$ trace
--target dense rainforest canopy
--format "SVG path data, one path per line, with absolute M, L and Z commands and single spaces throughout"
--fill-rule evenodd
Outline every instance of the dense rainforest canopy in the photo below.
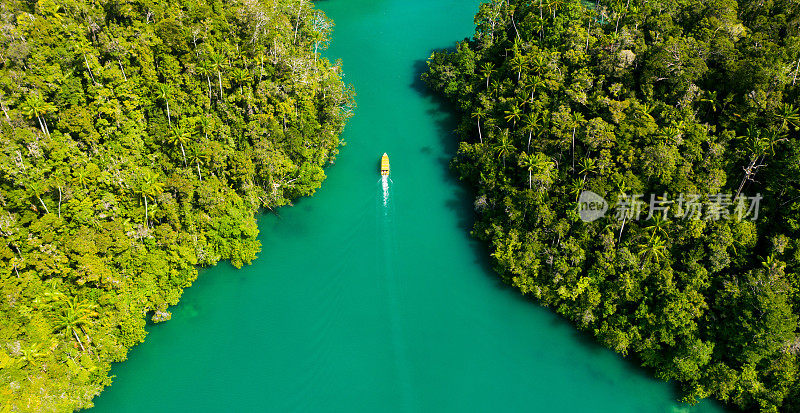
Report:
M 124 360 L 130 347 L 144 340 L 146 320 L 162 321 L 170 318 L 169 309 L 198 275 L 196 265 L 207 266 L 229 259 L 236 267 L 252 261 L 260 249 L 254 215 L 259 208 L 286 205 L 293 198 L 312 194 L 324 178 L 323 166 L 332 162 L 340 143 L 338 137 L 352 108 L 352 92 L 342 84 L 339 67 L 318 56 L 327 41 L 332 23 L 306 0 L 157 1 L 151 0 L 48 0 L 32 1 L 0 0 L 0 235 L 0 411 L 69 411 L 90 406 L 92 398 L 109 382 L 110 362 Z
M 564 0 L 493 0 L 481 6 L 474 37 L 458 43 L 454 50 L 434 52 L 424 78 L 429 85 L 452 101 L 462 117 L 458 132 L 462 140 L 453 165 L 462 178 L 477 187 L 475 236 L 488 241 L 501 278 L 595 335 L 602 344 L 624 355 L 632 355 L 661 379 L 679 381 L 688 402 L 711 396 L 745 410 L 800 412 L 800 339 L 797 320 L 800 313 L 800 70 L 800 3 L 796 0 L 600 0 L 593 3 Z M 601 218 L 584 219 L 588 200 L 603 198 L 608 210 Z M 585 198 L 588 190 L 598 196 Z

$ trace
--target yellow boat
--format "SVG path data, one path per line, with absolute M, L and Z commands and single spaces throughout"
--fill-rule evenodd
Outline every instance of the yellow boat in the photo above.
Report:
M 388 154 L 384 153 L 381 159 L 381 169 L 380 171 L 382 176 L 388 176 L 390 172 L 390 167 Z

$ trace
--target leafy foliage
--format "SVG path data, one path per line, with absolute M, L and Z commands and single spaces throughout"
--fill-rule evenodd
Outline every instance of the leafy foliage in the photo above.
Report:
M 497 270 L 505 281 L 573 321 L 578 327 L 593 332 L 600 342 L 623 355 L 634 355 L 659 378 L 681 382 L 687 403 L 710 395 L 739 408 L 767 411 L 800 411 L 800 336 L 797 329 L 800 304 L 800 147 L 798 135 L 800 84 L 800 7 L 796 0 L 629 1 L 607 0 L 598 2 L 493 0 L 481 5 L 474 37 L 458 43 L 455 49 L 435 52 L 423 77 L 430 87 L 452 101 L 463 118 L 458 131 L 462 141 L 452 167 L 478 190 L 474 235 L 490 243 Z M 657 216 L 617 220 L 612 213 L 592 223 L 580 221 L 575 202 L 584 189 L 603 195 L 613 205 L 622 194 L 763 194 L 759 220 L 664 219 Z
M 198 275 L 196 265 L 207 266 L 229 259 L 237 267 L 252 261 L 260 249 L 255 214 L 258 209 L 289 205 L 294 198 L 313 194 L 325 176 L 322 168 L 333 161 L 340 143 L 338 138 L 352 106 L 352 92 L 341 83 L 339 66 L 317 56 L 328 39 L 331 23 L 306 0 L 153 1 L 1 0 L 0 7 L 0 235 L 0 411 L 69 411 L 91 406 L 91 399 L 112 381 L 107 375 L 111 362 L 124 360 L 129 347 L 144 341 L 146 316 L 157 322 L 169 319 L 169 309 Z

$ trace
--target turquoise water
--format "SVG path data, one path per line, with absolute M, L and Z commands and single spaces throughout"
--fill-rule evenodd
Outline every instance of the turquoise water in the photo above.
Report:
M 485 248 L 467 236 L 471 221 L 471 195 L 449 175 L 447 164 L 454 150 L 452 118 L 423 91 L 417 77 L 432 49 L 446 47 L 470 34 L 477 0 L 330 0 L 315 3 L 337 22 L 333 42 L 326 55 L 344 60 L 345 80 L 356 88 L 358 108 L 345 133 L 347 143 L 318 195 L 260 219 L 262 253 L 252 265 L 236 271 L 226 264 L 204 271 L 174 309 L 172 321 L 150 327 L 147 342 L 131 351 L 129 360 L 114 367 L 115 383 L 96 400 L 95 412 L 185 411 L 425 411 L 714 412 L 722 409 L 708 402 L 691 409 L 674 401 L 677 395 L 671 385 L 648 378 L 647 373 L 600 346 L 557 317 L 502 285 L 489 269 Z M 391 155 L 392 178 L 384 188 L 377 171 L 382 152 Z

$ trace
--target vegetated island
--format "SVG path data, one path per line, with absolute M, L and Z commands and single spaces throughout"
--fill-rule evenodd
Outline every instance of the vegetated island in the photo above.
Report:
M 107 374 L 112 362 L 124 360 L 128 349 L 145 339 L 146 316 L 157 322 L 170 319 L 168 308 L 197 277 L 197 267 L 228 260 L 238 267 L 253 260 L 260 249 L 254 215 L 258 209 L 289 205 L 291 199 L 312 194 L 324 178 L 323 166 L 332 162 L 340 144 L 339 137 L 352 106 L 352 91 L 340 80 L 340 66 L 318 56 L 327 42 L 332 22 L 305 0 L 169 1 L 3 0 L 0 4 L 0 227 L 4 242 L 0 243 L 0 411 L 69 411 L 92 406 L 91 400 L 111 381 Z
M 462 117 L 458 131 L 462 141 L 452 167 L 477 189 L 475 236 L 490 243 L 495 265 L 503 280 L 595 335 L 600 342 L 619 353 L 633 356 L 660 378 L 680 382 L 687 403 L 710 396 L 746 410 L 800 412 L 798 312 L 800 308 L 800 145 L 798 141 L 800 84 L 800 2 L 787 0 L 761 1 L 685 1 L 601 0 L 597 2 L 493 0 L 479 7 L 475 37 L 459 42 L 455 50 L 435 52 L 429 60 L 429 70 L 423 77 L 432 89 L 452 100 Z M 583 219 L 580 200 L 587 190 L 605 198 L 609 209 L 601 219 Z

